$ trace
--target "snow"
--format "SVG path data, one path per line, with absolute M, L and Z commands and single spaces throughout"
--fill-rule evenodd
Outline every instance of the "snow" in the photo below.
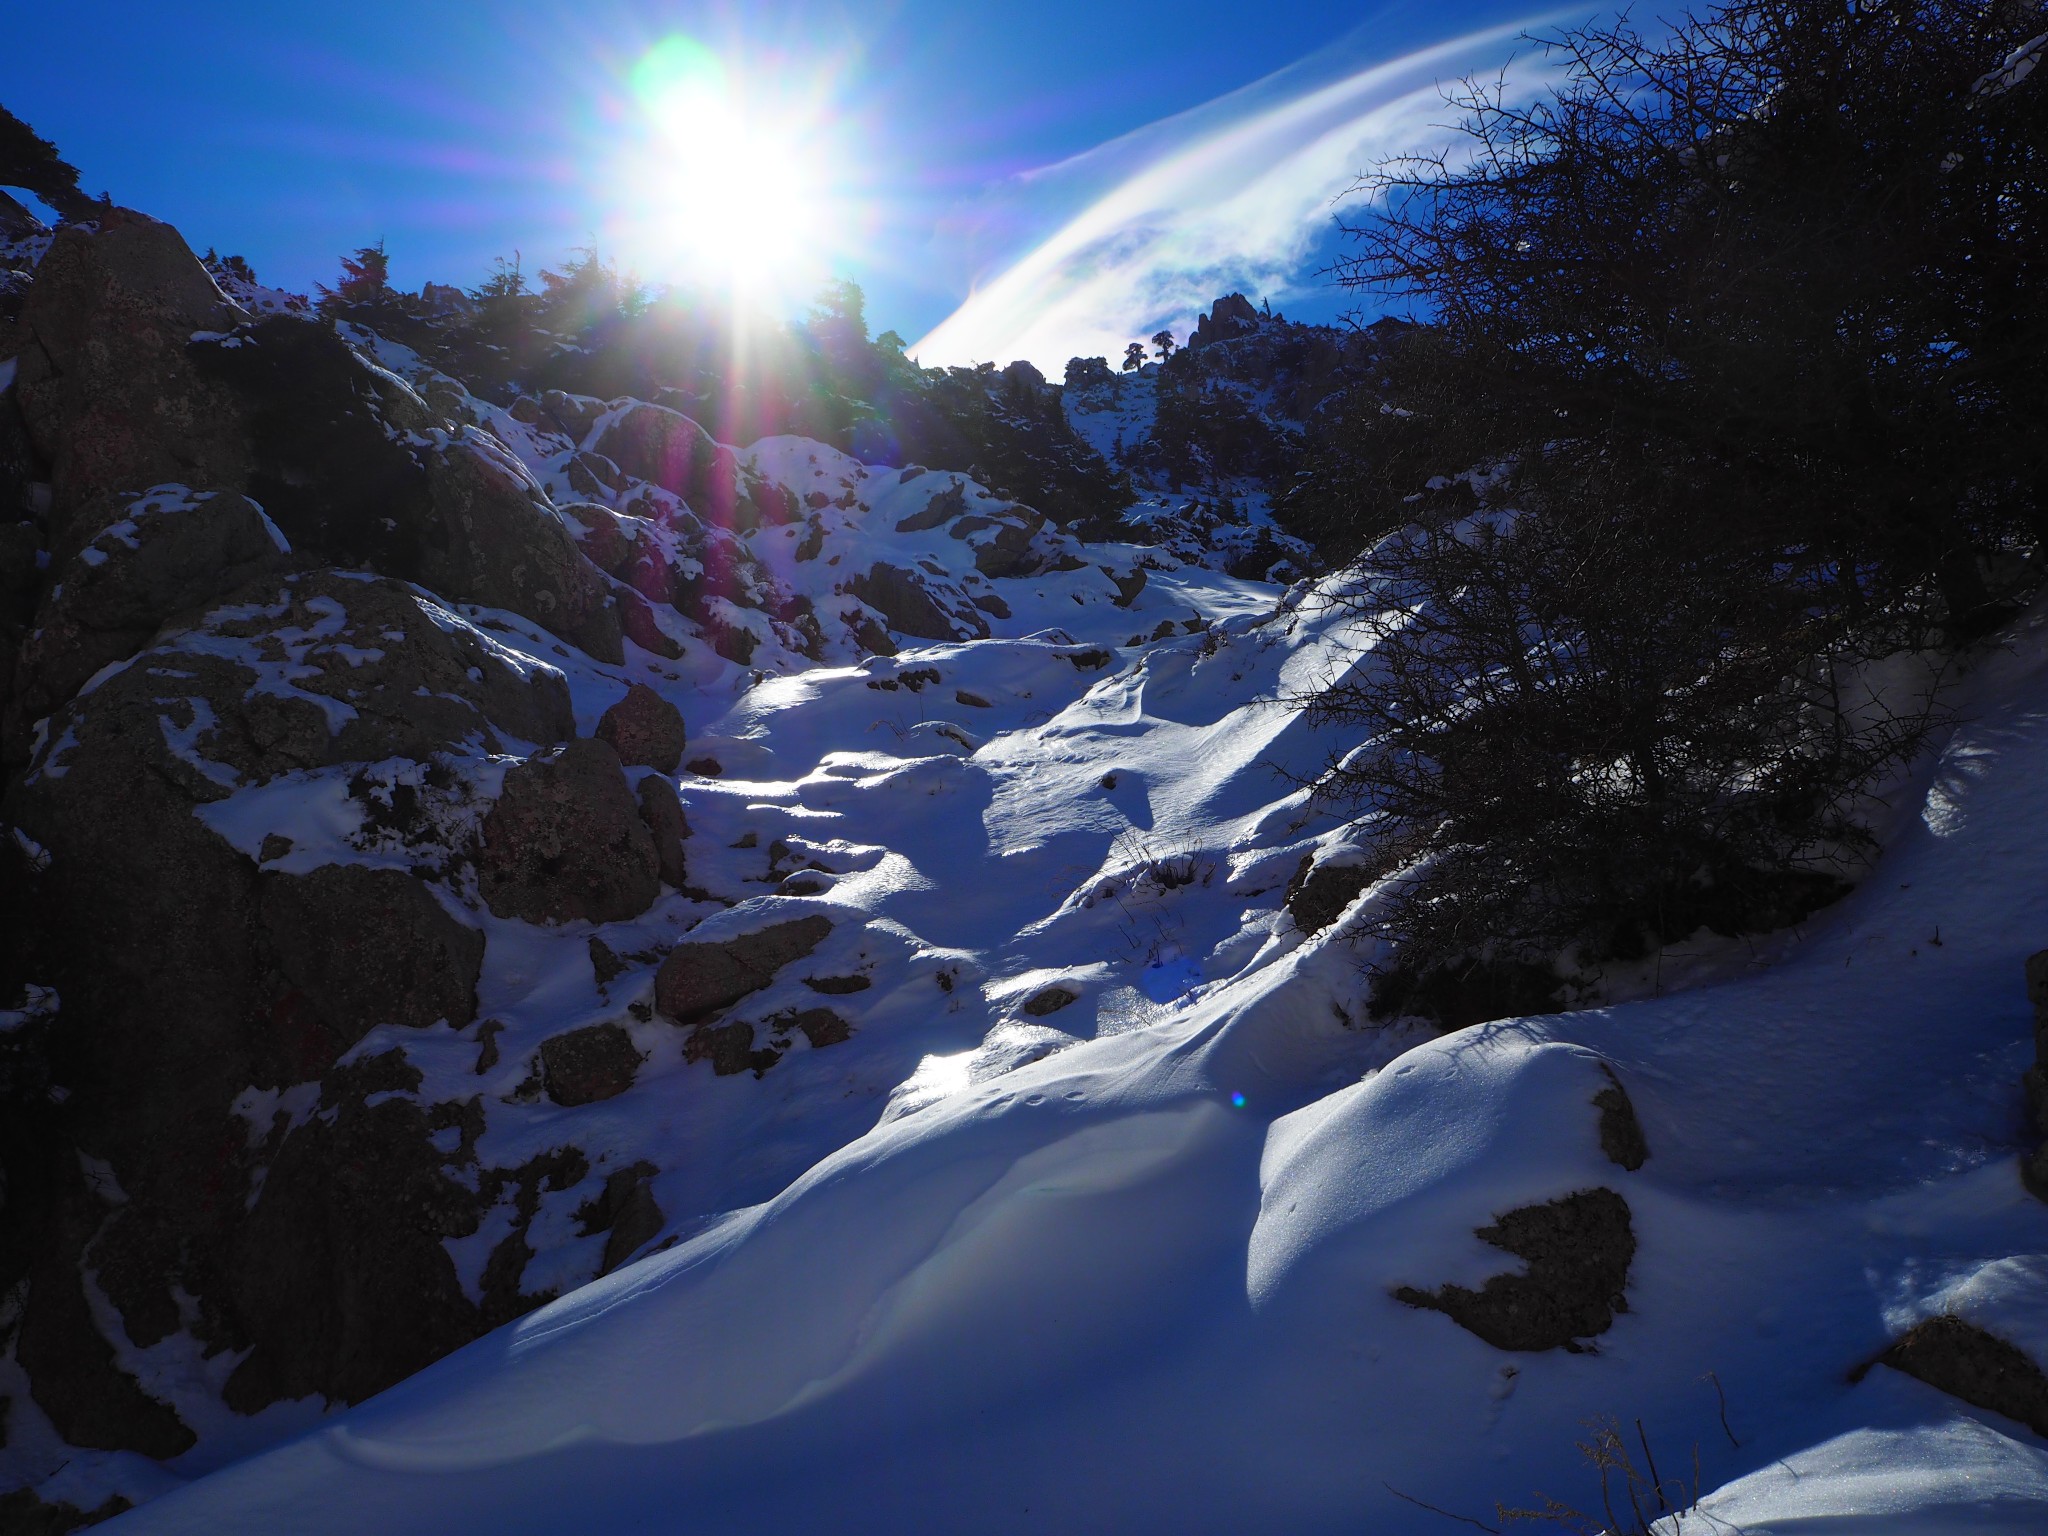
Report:
M 2048 1507 L 2048 1455 L 2037 1442 L 2021 1443 L 1986 1424 L 1964 1418 L 1945 1423 L 1899 1428 L 1854 1430 L 1788 1457 L 1718 1491 L 1701 1503 L 1702 1519 L 1685 1525 L 1709 1531 L 1739 1530 L 1746 1536 L 2009 1536 L 2038 1536 Z M 1658 1536 L 1680 1536 L 1679 1522 L 1665 1519 L 1656 1525 Z
M 870 990 L 827 1000 L 855 1020 L 855 1039 L 756 1078 L 709 1079 L 639 1023 L 650 1059 L 635 1093 L 594 1107 L 613 1154 L 550 1211 L 590 1197 L 609 1169 L 648 1155 L 676 1243 L 561 1299 L 303 1436 L 175 1489 L 125 1518 L 120 1530 L 660 1531 L 879 1531 L 1439 1531 L 1444 1522 L 1388 1490 L 1492 1523 L 1492 1503 L 1598 1497 L 1571 1444 L 1589 1415 L 1641 1418 L 1659 1456 L 1700 1467 L 1708 1514 L 1749 1531 L 2038 1531 L 2048 1508 L 2048 1452 L 2021 1428 L 1884 1369 L 1847 1379 L 1913 1319 L 1952 1309 L 2048 1361 L 2048 1214 L 2015 1176 L 2028 1022 L 2019 962 L 2048 935 L 2048 892 L 2038 879 L 2048 787 L 2041 620 L 1967 682 L 1963 725 L 1913 790 L 1919 805 L 1864 888 L 1762 964 L 1731 959 L 1693 990 L 1436 1038 L 1409 1026 L 1363 1026 L 1364 951 L 1330 930 L 1306 942 L 1277 904 L 1299 856 L 1340 839 L 1276 770 L 1312 768 L 1334 744 L 1271 699 L 1348 660 L 1347 620 L 1301 595 L 1266 617 L 1248 585 L 1183 571 L 1177 593 L 1220 624 L 1153 648 L 1115 649 L 1114 623 L 1068 600 L 1063 633 L 1008 633 L 768 679 L 740 695 L 664 682 L 723 775 L 685 780 L 693 877 L 742 904 L 717 914 L 678 895 L 605 935 L 616 950 L 701 917 L 700 939 L 815 910 L 839 924 L 819 954 L 734 1011 L 752 1020 L 819 1001 L 796 973 L 869 976 Z M 1625 1312 L 1589 1353 L 1503 1354 L 1389 1289 L 1484 1281 L 1514 1264 L 1472 1234 L 1503 1211 L 1602 1185 L 1628 1200 L 1638 1247 Z M 539 1037 L 648 995 L 645 969 L 595 989 L 580 924 L 554 933 L 468 913 L 490 936 L 479 1012 L 504 1024 L 489 1096 L 511 1094 Z M 475 1029 L 372 1032 L 359 1054 L 404 1042 L 431 1098 L 474 1076 Z M 1629 1088 L 1652 1151 L 1635 1173 L 1605 1161 L 1591 1104 L 1607 1062 Z M 232 841 L 249 795 L 300 795 L 308 823 L 340 816 L 336 788 L 309 774 L 207 808 Z M 828 868 L 809 897 L 761 895 L 775 841 Z M 493 1111 L 487 1161 L 546 1149 L 554 1121 Z M 617 696 L 619 671 L 568 660 L 579 721 Z M 535 1237 L 565 1284 L 591 1272 L 595 1239 Z M 339 855 L 348 826 L 307 827 L 312 862 Z M 1021 1006 L 1053 981 L 1079 996 L 1040 1020 Z M 489 1222 L 456 1256 L 472 1278 L 499 1231 Z M 819 472 L 871 490 L 877 477 L 819 454 Z M 545 637 L 504 623 L 496 639 L 534 656 Z M 794 475 L 793 449 L 771 443 L 754 460 Z
M 1308 938 L 1281 907 L 1302 858 L 1344 854 L 1348 832 L 1295 785 L 1349 743 L 1281 701 L 1369 659 L 1336 581 L 1282 593 L 1138 547 L 1041 542 L 1086 556 L 1069 570 L 990 580 L 950 530 L 896 531 L 943 494 L 986 516 L 1012 505 L 960 476 L 874 469 L 807 440 L 771 438 L 736 455 L 746 472 L 824 499 L 813 558 L 795 558 L 797 525 L 747 539 L 764 579 L 844 612 L 837 584 L 883 560 L 1011 608 L 981 639 L 907 643 L 885 659 L 834 638 L 821 665 L 766 630 L 751 668 L 718 658 L 692 633 L 682 659 L 595 664 L 518 615 L 417 596 L 432 622 L 482 643 L 521 675 L 560 673 L 582 733 L 636 680 L 676 702 L 689 728 L 684 776 L 690 883 L 630 922 L 545 928 L 493 917 L 460 879 L 430 888 L 487 941 L 475 1024 L 371 1031 L 350 1058 L 403 1048 L 426 1104 L 483 1096 L 482 1164 L 505 1169 L 569 1143 L 599 1150 L 583 1179 L 540 1200 L 526 1284 L 561 1298 L 352 1410 L 284 1403 L 246 1421 L 217 1404 L 233 1353 L 204 1357 L 186 1331 L 120 1361 L 192 1423 L 201 1445 L 166 1471 L 133 1456 L 65 1452 L 3 1352 L 12 1464 L 40 1468 L 43 1497 L 148 1499 L 116 1531 L 477 1531 L 1440 1531 L 1446 1524 L 1399 1494 L 1493 1524 L 1493 1504 L 1598 1497 L 1571 1444 L 1588 1416 L 1640 1418 L 1661 1459 L 1699 1466 L 1708 1514 L 1750 1531 L 2033 1531 L 2048 1525 L 2048 1451 L 2023 1429 L 1883 1368 L 1848 1379 L 1914 1321 L 1953 1311 L 2048 1363 L 2048 1212 L 2016 1178 L 2029 1022 L 2020 962 L 2048 942 L 2048 618 L 2038 613 L 1961 684 L 1956 733 L 1900 794 L 1888 852 L 1856 896 L 1775 944 L 1703 950 L 1678 991 L 1449 1035 L 1367 1021 L 1361 910 Z M 420 855 L 367 814 L 403 786 L 454 842 L 488 810 L 510 761 L 473 745 L 444 789 L 407 759 L 241 780 L 202 754 L 209 722 L 196 698 L 164 738 L 225 792 L 197 814 L 266 870 L 415 866 Z M 1626 1310 L 1586 1353 L 1505 1354 L 1390 1290 L 1481 1283 L 1516 1263 L 1473 1235 L 1504 1211 L 1599 1186 L 1625 1197 L 1637 1245 Z M 834 920 L 818 951 L 730 1011 L 787 1052 L 771 1072 L 714 1077 L 649 1009 L 658 946 L 721 938 L 808 913 Z M 523 1094 L 541 1040 L 588 1023 L 618 1023 L 647 1058 L 631 1092 L 568 1110 Z M 226 655 L 294 698 L 316 652 L 360 665 L 331 602 L 269 650 L 196 627 L 162 637 L 163 652 Z M 612 1172 L 645 1159 L 667 1228 L 640 1260 L 595 1280 L 604 1244 L 572 1220 Z M 1593 1103 L 1611 1068 L 1630 1093 L 1652 1156 L 1632 1173 L 1602 1155 Z M 556 494 L 569 448 L 479 404 L 513 471 Z M 316 1085 L 247 1091 L 232 1107 L 252 1143 L 317 1111 Z M 505 1203 L 447 1248 L 469 1293 L 514 1217 Z M 773 1034 L 775 1018 L 828 1003 L 853 1029 L 828 1051 Z M 57 777 L 77 737 L 43 725 L 34 771 Z M 385 368 L 417 379 L 417 356 L 369 338 Z M 1154 369 L 1118 383 L 1134 429 Z M 1041 1017 L 1025 1006 L 1056 984 L 1074 999 Z M 598 983 L 594 936 L 627 963 Z M 821 997 L 812 979 L 855 977 L 867 987 Z
M 2024 42 L 2009 53 L 1998 66 L 1975 81 L 1971 88 L 1974 95 L 1981 97 L 1994 97 L 2004 94 L 2026 80 L 2038 66 L 2048 49 L 2048 33 L 2042 33 Z

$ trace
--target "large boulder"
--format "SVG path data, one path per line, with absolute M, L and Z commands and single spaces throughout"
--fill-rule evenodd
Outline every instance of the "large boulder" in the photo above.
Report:
M 648 909 L 659 893 L 659 860 L 649 828 L 640 818 L 616 751 L 606 741 L 587 739 L 508 769 L 499 799 L 484 822 L 476 864 L 480 895 L 497 916 L 554 924 L 582 920 L 601 923 L 629 919 Z
M 1941 1315 L 1924 1320 L 1894 1340 L 1877 1362 L 1912 1376 L 1960 1400 L 2017 1421 L 2041 1436 L 2048 1437 L 2048 1375 L 2030 1356 L 2006 1340 L 1958 1316 Z
M 624 765 L 653 767 L 665 774 L 676 772 L 686 745 L 685 725 L 680 710 L 645 685 L 634 683 L 623 698 L 608 707 L 599 721 L 594 734 L 614 747 Z
M 657 404 L 635 403 L 628 407 L 606 427 L 593 447 L 628 475 L 661 487 L 682 498 L 699 517 L 730 528 L 743 489 L 737 458 L 691 418 Z
M 606 1232 L 607 1238 L 600 1273 L 609 1273 L 621 1266 L 661 1231 L 666 1219 L 652 1192 L 651 1181 L 657 1170 L 649 1163 L 637 1162 L 608 1176 L 601 1198 L 587 1211 L 586 1233 Z
M 101 495 L 163 483 L 236 485 L 247 468 L 247 448 L 233 396 L 192 368 L 186 351 L 193 332 L 229 331 L 248 317 L 225 297 L 175 228 L 126 209 L 106 209 L 92 223 L 68 225 L 57 233 L 39 266 L 19 323 L 17 391 L 35 446 L 52 467 L 56 545 L 66 552 L 77 542 L 68 525 L 73 512 Z
M 623 661 L 620 618 L 602 574 L 584 557 L 575 539 L 523 467 L 509 452 L 474 428 L 463 427 L 446 447 L 426 455 L 430 520 L 422 541 L 423 557 L 415 579 L 443 595 L 519 613 L 572 642 L 600 661 Z
M 781 968 L 812 953 L 832 931 L 832 920 L 814 913 L 720 941 L 700 941 L 677 945 L 665 958 L 656 976 L 656 1005 L 663 1014 L 682 1024 L 706 1017 L 769 985 Z
M 30 1395 L 68 1445 L 103 1450 L 129 1450 L 165 1460 L 191 1448 L 197 1438 L 171 1407 L 148 1394 L 136 1380 L 121 1369 L 113 1346 L 94 1323 L 80 1264 L 102 1212 L 85 1189 L 75 1162 L 59 1176 L 54 1216 L 40 1236 L 14 1344 L 15 1361 L 29 1376 Z
M 280 561 L 285 551 L 258 507 L 239 494 L 165 485 L 140 493 L 105 497 L 79 510 L 77 525 L 99 527 L 62 570 L 22 650 L 18 688 L 26 718 L 46 716 L 102 668 L 140 651 L 167 618 L 227 593 Z
M 539 1050 L 544 1087 L 549 1098 L 558 1104 L 571 1107 L 612 1098 L 630 1089 L 643 1058 L 623 1026 L 606 1022 L 569 1031 L 544 1041 Z
M 639 784 L 637 794 L 640 814 L 653 837 L 661 881 L 678 890 L 684 889 L 688 880 L 684 842 L 691 832 L 674 782 L 660 773 L 644 775 Z
M 970 624 L 957 620 L 936 602 L 923 581 L 913 572 L 886 562 L 877 562 L 869 571 L 846 582 L 846 591 L 881 614 L 892 630 L 910 637 L 949 642 L 987 633 L 985 620 Z

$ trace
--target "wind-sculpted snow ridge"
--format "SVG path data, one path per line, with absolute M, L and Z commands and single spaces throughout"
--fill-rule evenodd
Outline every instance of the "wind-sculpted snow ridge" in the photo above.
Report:
M 854 1030 L 835 1055 L 728 1080 L 653 1059 L 660 1092 L 611 1100 L 607 1133 L 624 1157 L 666 1155 L 654 1187 L 679 1241 L 548 1305 L 286 1445 L 164 1494 L 120 1527 L 141 1532 L 252 1530 L 1439 1531 L 1442 1509 L 1493 1524 L 1492 1502 L 1598 1504 L 1598 1485 L 1571 1448 L 1580 1420 L 1614 1414 L 1657 1464 L 1674 1507 L 1706 1491 L 1704 1529 L 2036 1532 L 2048 1503 L 2048 1447 L 2021 1425 L 1872 1362 L 1915 1320 L 1953 1312 L 2043 1359 L 2038 1297 L 2048 1213 L 2020 1187 L 2016 1091 L 2028 1026 L 2018 963 L 2045 931 L 2040 829 L 2048 820 L 2042 621 L 1977 675 L 1969 717 L 1919 787 L 1920 808 L 1865 889 L 1814 924 L 1782 964 L 1679 995 L 1435 1037 L 1360 1024 L 1360 955 L 1331 932 L 1306 940 L 1273 903 L 1313 834 L 1268 764 L 1303 767 L 1322 746 L 1263 698 L 1334 663 L 1342 637 L 1297 612 L 1081 670 L 1078 646 L 1044 637 L 945 645 L 759 685 L 692 736 L 726 771 L 691 794 L 692 847 L 720 849 L 704 876 L 729 892 L 793 867 L 836 927 L 810 971 L 870 980 L 830 999 Z M 1524 1285 L 1518 1328 L 1579 1297 L 1543 1288 L 1596 1249 L 1614 1264 L 1592 1324 L 1508 1349 L 1487 1341 L 1485 1298 Z M 530 998 L 553 987 L 552 1028 L 579 1016 L 531 943 L 517 962 Z M 759 1021 L 808 999 L 787 979 L 735 1011 Z M 1582 1224 L 1572 1254 L 1544 1249 L 1541 1213 Z M 511 1062 L 539 1015 L 498 1004 Z

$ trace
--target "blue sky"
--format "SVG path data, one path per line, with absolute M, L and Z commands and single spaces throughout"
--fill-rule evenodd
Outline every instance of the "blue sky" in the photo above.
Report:
M 1210 0 L 1037 0 L 1024 4 L 800 0 L 776 6 L 607 0 L 501 0 L 493 5 L 358 0 L 349 6 L 220 0 L 203 7 L 76 0 L 11 15 L 0 97 L 79 165 L 86 187 L 176 222 L 195 246 L 245 253 L 266 281 L 301 289 L 331 276 L 341 250 L 385 238 L 400 283 L 480 281 L 496 257 L 521 250 L 528 273 L 595 239 L 650 277 L 668 278 L 666 238 L 724 242 L 735 270 L 783 277 L 756 297 L 782 309 L 825 272 L 855 277 L 868 290 L 870 319 L 920 343 L 926 363 L 1026 355 L 1049 365 L 1088 342 L 1187 320 L 1194 294 L 1244 285 L 1302 315 L 1331 315 L 1344 305 L 1313 274 L 1328 258 L 1331 179 L 1441 122 L 1433 81 L 1504 62 L 1516 27 L 1543 20 L 1530 4 L 1402 2 L 1381 8 Z M 691 37 L 719 62 L 725 96 L 811 178 L 781 219 L 749 167 L 745 219 L 696 219 L 650 157 L 642 63 L 664 38 Z

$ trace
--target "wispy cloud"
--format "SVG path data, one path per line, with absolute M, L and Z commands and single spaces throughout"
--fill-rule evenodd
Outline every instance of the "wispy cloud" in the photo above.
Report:
M 1283 301 L 1313 282 L 1331 231 L 1333 207 L 1366 167 L 1388 155 L 1438 147 L 1450 139 L 1441 82 L 1507 67 L 1511 92 L 1539 90 L 1553 72 L 1539 56 L 1511 57 L 1515 38 L 1566 13 L 1550 11 L 1358 68 L 1359 36 L 1223 98 L 1000 188 L 999 217 L 1014 221 L 1022 204 L 1062 220 L 911 349 L 927 365 L 1025 357 L 1051 372 L 1072 356 L 1119 355 L 1128 340 L 1168 327 L 1183 333 L 1214 297 L 1234 289 Z

